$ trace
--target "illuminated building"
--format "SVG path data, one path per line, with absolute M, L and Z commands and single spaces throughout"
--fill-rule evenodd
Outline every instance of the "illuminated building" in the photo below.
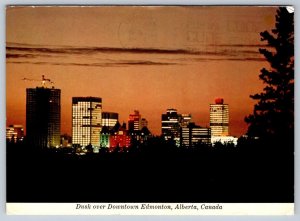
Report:
M 218 98 L 215 100 L 215 104 L 210 104 L 210 120 L 211 136 L 228 136 L 229 132 L 229 113 L 228 104 L 224 104 L 224 100 L 222 98 Z
M 13 127 L 6 127 L 6 140 L 11 142 L 15 142 L 17 137 L 17 133 L 14 129 Z
M 213 146 L 218 142 L 222 143 L 223 144 L 232 144 L 236 146 L 237 144 L 238 138 L 231 136 L 215 136 L 211 137 L 211 142 Z
M 162 114 L 162 135 L 165 140 L 169 140 L 174 141 L 176 146 L 181 146 L 192 147 L 200 143 L 210 144 L 211 133 L 210 128 L 205 128 L 198 126 L 191 122 L 192 118 L 191 114 L 179 114 L 176 109 L 167 109 L 166 114 Z
M 210 128 L 201 127 L 197 125 L 194 124 L 196 123 L 189 123 L 188 125 L 181 127 L 180 139 L 181 145 L 181 146 L 188 147 L 192 147 L 198 144 L 210 144 L 211 142 L 211 135 Z
M 146 130 L 148 130 L 147 126 L 148 126 L 148 122 L 145 118 L 141 118 L 141 113 L 140 115 L 139 111 L 135 110 L 134 113 L 129 115 L 128 126 L 128 130 L 130 137 L 131 135 L 131 140 L 132 142 L 137 141 L 140 143 L 143 143 L 145 139 L 146 140 L 149 135 L 145 135 L 145 133 L 142 134 L 142 130 L 143 128 L 147 128 Z M 150 132 L 149 133 L 150 135 Z
M 162 132 L 162 136 L 163 136 L 165 140 L 173 140 L 178 146 L 180 143 L 180 115 L 178 114 L 176 109 L 167 109 L 166 114 L 162 114 L 161 120 L 162 124 L 162 128 L 161 126 Z
M 59 147 L 60 143 L 60 126 L 61 118 L 60 114 L 61 110 L 60 101 L 61 90 L 59 89 L 40 87 L 34 88 L 27 88 L 26 91 L 26 136 L 28 143 L 32 146 L 42 148 Z
M 138 110 L 135 110 L 134 113 L 129 115 L 128 124 L 128 129 L 130 132 L 137 131 L 141 130 L 142 126 L 141 128 L 141 116 Z
M 110 152 L 111 151 L 115 150 L 115 148 L 120 148 L 120 150 L 124 150 L 122 149 L 127 148 L 131 145 L 131 137 L 129 134 L 128 130 L 126 130 L 126 125 L 127 124 L 123 123 L 122 127 L 119 122 L 117 122 L 114 127 L 115 128 L 110 129 L 106 126 L 103 127 L 101 131 L 100 138 L 100 147 L 103 148 L 109 148 Z
M 115 132 L 114 134 L 110 136 L 109 144 L 110 150 L 114 150 L 116 148 L 124 149 L 129 147 L 131 143 L 131 139 L 130 135 L 129 135 L 127 130 L 123 127 L 122 127 L 118 130 L 120 131 Z
M 91 144 L 94 149 L 100 147 L 100 133 L 101 129 L 102 107 L 102 99 L 97 97 L 73 97 L 72 100 L 72 142 L 74 147 L 85 147 Z
M 107 129 L 112 129 L 116 124 L 118 121 L 118 113 L 110 112 L 102 112 L 102 121 L 101 125 L 102 127 L 105 126 L 109 128 Z
M 24 130 L 22 125 L 9 125 L 6 129 L 6 137 L 7 141 L 14 142 L 23 141 L 24 137 Z
M 108 127 L 109 126 L 103 126 L 100 134 L 100 147 L 105 148 L 109 148 L 110 146 L 110 140 L 111 132 Z

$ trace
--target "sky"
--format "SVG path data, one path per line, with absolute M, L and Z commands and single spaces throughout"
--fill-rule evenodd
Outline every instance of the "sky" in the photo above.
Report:
M 202 127 L 209 126 L 209 104 L 214 103 L 215 98 L 222 97 L 229 106 L 230 121 L 229 130 L 231 135 L 238 136 L 246 133 L 247 125 L 244 121 L 245 116 L 251 114 L 255 103 L 249 96 L 262 91 L 263 85 L 258 76 L 263 67 L 269 67 L 263 56 L 258 53 L 258 49 L 266 44 L 260 40 L 260 32 L 274 28 L 276 7 L 264 7 L 194 6 L 144 7 L 140 6 L 60 7 L 18 7 L 6 8 L 6 94 L 7 124 L 26 124 L 26 88 L 41 86 L 40 79 L 43 74 L 54 82 L 53 87 L 61 89 L 61 133 L 71 134 L 71 108 L 72 96 L 93 96 L 102 98 L 103 111 L 118 112 L 120 123 L 127 122 L 129 114 L 139 109 L 141 116 L 147 119 L 150 131 L 158 136 L 161 132 L 161 115 L 169 108 L 175 108 L 180 113 L 190 113 L 194 122 Z M 37 81 L 22 81 L 23 78 L 37 79 Z

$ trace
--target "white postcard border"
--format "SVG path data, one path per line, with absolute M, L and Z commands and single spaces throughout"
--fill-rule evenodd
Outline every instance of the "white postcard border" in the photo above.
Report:
M 217 215 L 294 215 L 294 203 L 6 203 L 6 211 L 7 215 L 210 215 L 208 216 Z
M 6 203 L 5 196 L 6 195 L 5 191 L 5 161 L 6 157 L 5 152 L 5 148 L 1 148 L 1 152 L 2 158 L 2 168 L 0 174 L 3 179 L 1 179 L 1 186 L 0 197 L 2 211 L 0 216 L 0 220 L 38 220 L 31 216 L 25 217 L 20 216 L 16 217 L 8 217 L 4 214 L 5 210 L 4 206 L 6 205 L 6 210 L 10 215 L 14 214 L 22 212 L 22 207 L 27 206 L 25 207 L 35 206 L 31 203 L 30 204 L 26 203 Z M 243 2 L 239 1 L 222 1 L 219 0 L 215 1 L 201 1 L 201 4 L 223 4 L 235 4 L 240 3 L 247 4 L 291 4 L 299 6 L 298 1 L 288 0 L 284 1 L 280 0 L 275 2 L 267 0 L 259 1 L 256 0 Z M 0 121 L 1 121 L 1 125 L 5 128 L 5 99 L 5 47 L 2 47 L 1 51 L 3 52 L 0 56 L 2 61 L 0 66 L 2 70 L 1 77 L 1 98 L 4 98 L 0 100 L 2 113 Z M 5 0 L 0 2 L 3 9 L 6 4 L 22 4 L 30 2 L 30 3 L 34 4 L 41 3 L 39 4 L 61 3 L 59 4 L 66 3 L 64 4 L 71 3 L 65 0 L 59 1 L 47 0 L 43 1 L 35 0 L 31 1 L 13 0 Z M 291 204 L 294 209 L 294 204 L 292 203 L 285 204 L 285 203 L 280 204 L 276 204 L 270 203 L 269 206 L 276 206 L 271 211 L 275 210 L 279 207 L 286 212 L 291 210 Z M 91 3 L 98 4 L 105 3 L 109 4 L 116 3 L 116 1 L 95 1 L 91 0 L 87 1 L 82 1 L 71 1 L 72 3 L 83 4 Z M 295 169 L 296 173 L 295 177 L 296 187 L 299 182 L 299 162 L 299 157 L 297 154 L 295 157 Z M 1 28 L 1 40 L 3 46 L 5 41 L 5 17 L 3 13 L 0 19 L 2 24 L 4 24 Z M 248 204 L 251 208 L 247 209 L 251 211 L 251 215 L 256 215 L 252 212 L 255 212 L 255 205 L 260 208 L 266 207 L 266 204 Z M 73 203 L 67 204 L 53 204 L 63 208 L 61 208 L 57 211 L 63 211 L 66 205 L 68 208 L 75 205 Z M 74 220 L 74 217 L 64 217 L 63 219 L 60 217 L 56 217 L 55 220 Z M 296 152 L 299 152 L 299 137 L 296 136 L 296 144 L 295 146 Z M 300 89 L 295 87 L 296 100 L 299 101 Z M 146 1 L 149 5 L 149 2 L 153 3 L 154 2 L 158 4 L 169 3 L 169 1 L 152 1 Z M 272 220 L 275 218 L 269 217 L 261 217 L 256 220 Z M 200 3 L 193 0 L 189 0 L 184 3 L 187 4 L 193 4 Z M 286 217 L 290 220 L 297 220 L 299 214 L 292 217 Z M 295 193 L 295 201 L 298 201 L 299 197 L 299 193 L 297 190 Z M 299 113 L 299 103 L 295 103 L 296 110 L 296 114 Z M 296 129 L 300 126 L 298 118 L 295 119 Z M 130 0 L 128 1 L 121 1 L 122 3 L 126 2 L 134 3 L 138 4 L 138 1 Z M 3 139 L 5 138 L 4 129 L 0 133 Z M 38 213 L 38 208 L 35 207 L 30 209 Z M 44 217 L 43 220 L 52 220 L 51 216 L 49 217 Z M 252 217 L 243 217 L 243 220 L 250 220 Z M 220 220 L 230 220 L 230 216 Z M 241 204 L 233 204 L 233 206 L 238 206 L 237 211 Z M 112 217 L 108 217 L 107 220 L 116 220 Z M 298 208 L 298 214 L 299 212 L 299 205 L 295 204 L 295 208 Z M 296 62 L 295 66 L 299 68 L 299 63 Z M 172 5 L 179 1 L 171 1 Z M 298 25 L 299 28 L 299 23 L 295 23 L 295 29 Z M 220 204 L 222 205 L 226 205 L 226 211 L 229 204 Z M 295 50 L 296 56 L 297 56 L 299 50 Z M 83 220 L 90 220 L 88 216 Z M 298 13 L 297 12 L 295 16 L 299 18 Z M 127 219 L 123 219 L 129 221 L 130 219 L 128 216 Z M 189 218 L 186 220 L 195 220 L 190 218 Z M 299 76 L 296 70 L 295 74 Z M 295 41 L 295 45 L 297 45 L 297 41 Z M 2 147 L 6 145 L 1 144 Z M 285 211 L 283 207 L 287 208 Z M 145 0 L 141 1 L 145 3 Z M 42 205 L 39 202 L 38 205 Z M 87 215 L 93 215 L 92 213 Z M 237 215 L 236 213 L 231 215 Z M 296 39 L 300 39 L 296 37 Z M 44 204 L 41 206 L 45 206 Z M 47 209 L 48 211 L 51 209 Z M 297 213 L 297 209 L 295 212 Z

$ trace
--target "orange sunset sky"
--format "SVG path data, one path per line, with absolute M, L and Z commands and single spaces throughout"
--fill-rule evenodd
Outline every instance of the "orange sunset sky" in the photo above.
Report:
M 39 82 L 21 80 L 25 78 L 40 79 L 42 75 L 52 80 L 55 87 L 61 89 L 61 132 L 71 134 L 71 104 L 73 96 L 94 96 L 102 98 L 103 111 L 119 112 L 120 122 L 127 122 L 129 114 L 138 109 L 142 116 L 148 120 L 149 130 L 158 136 L 161 132 L 161 115 L 168 108 L 176 108 L 179 113 L 191 113 L 194 122 L 202 126 L 209 126 L 209 104 L 214 103 L 215 97 L 222 97 L 229 106 L 230 116 L 230 135 L 240 136 L 246 132 L 247 126 L 244 122 L 244 117 L 252 112 L 254 102 L 248 95 L 262 91 L 263 85 L 258 77 L 261 68 L 269 66 L 257 49 L 266 43 L 260 41 L 260 32 L 273 29 L 275 22 L 276 7 L 193 7 L 189 6 L 159 7 L 108 7 L 59 7 L 7 7 L 6 14 L 6 85 L 7 124 L 25 124 L 26 88 L 41 86 Z

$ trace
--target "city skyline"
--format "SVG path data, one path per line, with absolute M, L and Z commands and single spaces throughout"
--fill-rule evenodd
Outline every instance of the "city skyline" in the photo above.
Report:
M 141 117 L 139 110 L 134 110 L 134 113 L 129 114 L 128 121 L 119 122 L 118 117 L 118 112 L 102 112 L 102 98 L 96 97 L 86 96 L 88 97 L 72 97 L 72 116 L 70 116 L 72 119 L 72 133 L 70 134 L 73 138 L 74 132 L 77 131 L 76 127 L 80 126 L 85 125 L 84 127 L 98 124 L 99 128 L 107 127 L 111 129 L 118 123 L 125 124 L 127 129 L 130 131 L 140 131 L 144 126 L 151 130 L 151 128 L 148 128 L 148 121 L 144 118 Z M 29 92 L 36 93 L 36 91 L 40 91 L 44 93 L 50 91 L 59 91 L 60 94 L 60 89 L 52 87 L 48 88 L 49 87 L 41 86 L 43 87 L 29 88 L 26 89 L 27 93 L 27 106 L 31 108 L 33 102 L 31 97 L 28 101 Z M 168 108 L 167 111 L 176 112 L 176 116 L 180 117 L 183 125 L 186 126 L 190 123 L 194 123 L 196 119 L 192 119 L 192 114 L 188 113 L 180 114 L 177 115 L 177 110 L 172 108 Z M 161 121 L 162 125 L 160 129 L 161 133 L 155 135 L 163 136 L 164 134 L 162 130 L 164 126 L 164 121 L 162 118 Z M 39 113 L 41 119 L 46 112 L 44 105 L 40 106 L 45 113 Z M 219 134 L 215 136 L 229 136 L 228 129 L 229 126 L 227 122 L 227 134 Z M 93 123 L 89 120 L 99 116 L 103 116 Z M 38 125 L 29 122 L 24 129 L 26 130 L 28 125 L 32 127 Z M 210 106 L 217 104 L 218 100 L 222 100 L 223 105 L 223 98 L 216 98 L 215 104 L 210 104 Z M 88 109 L 97 109 L 100 108 L 100 110 L 95 112 Z M 227 114 L 229 113 L 228 104 L 224 104 L 227 108 Z M 43 102 L 49 102 L 49 98 L 46 98 Z M 50 99 L 50 104 L 52 104 L 54 100 Z M 205 126 L 205 128 L 211 128 L 211 124 L 210 126 Z M 6 127 L 9 128 L 15 125 L 10 125 Z M 33 114 L 27 113 L 25 115 L 31 115 Z M 21 126 L 23 129 L 23 125 L 17 125 L 15 126 Z M 90 115 L 91 118 L 85 118 Z M 38 126 L 35 130 L 39 130 Z M 89 142 L 85 142 L 86 146 Z M 166 115 L 163 112 L 162 115 Z M 59 133 L 62 135 L 65 133 Z M 210 116 L 210 121 L 212 119 Z M 37 114 L 34 114 L 32 117 Z M 61 125 L 61 122 L 58 123 Z
M 207 205 L 203 212 L 209 214 L 214 213 L 216 205 L 222 214 L 234 213 L 234 207 L 226 208 L 221 204 L 271 204 L 263 214 L 268 214 L 275 210 L 280 214 L 293 214 L 295 198 L 295 137 L 294 6 L 74 6 L 12 6 L 6 6 L 6 179 L 6 203 L 8 213 L 35 213 L 33 206 L 42 203 L 76 203 L 76 213 L 89 214 L 88 207 L 102 213 L 120 213 L 119 208 L 106 210 L 103 206 L 117 203 L 146 204 L 169 204 L 168 213 L 156 208 L 148 208 L 147 214 L 158 212 L 162 214 L 192 213 L 200 215 L 203 205 Z M 244 214 L 256 213 L 257 209 L 250 206 Z M 137 184 L 142 184 L 141 190 L 137 190 Z M 41 211 L 48 214 L 54 210 Z
M 71 134 L 71 98 L 78 96 L 93 96 L 103 98 L 103 111 L 118 112 L 120 123 L 127 122 L 129 114 L 134 110 L 139 110 L 149 123 L 148 127 L 153 134 L 160 135 L 160 115 L 168 108 L 174 108 L 183 113 L 191 113 L 195 122 L 202 126 L 209 126 L 209 106 L 216 97 L 223 97 L 230 106 L 230 134 L 237 136 L 244 134 L 248 128 L 243 118 L 252 112 L 254 102 L 248 96 L 262 89 L 262 85 L 258 78 L 259 71 L 266 63 L 257 50 L 261 46 L 259 32 L 273 28 L 276 7 L 238 7 L 205 7 L 96 7 L 88 8 L 66 7 L 38 7 L 32 8 L 16 7 L 7 9 L 7 58 L 6 62 L 7 74 L 7 124 L 25 124 L 25 88 L 39 86 L 37 82 L 22 81 L 23 78 L 39 79 L 42 74 L 53 81 L 55 87 L 62 90 L 62 118 L 61 133 Z

